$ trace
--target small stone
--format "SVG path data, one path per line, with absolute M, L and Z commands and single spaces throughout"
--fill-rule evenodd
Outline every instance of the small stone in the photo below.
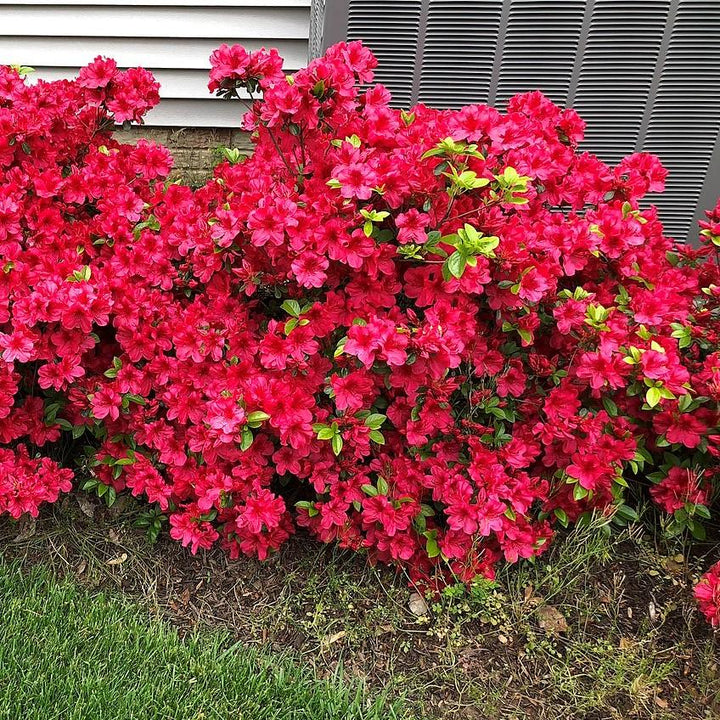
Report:
M 424 599 L 421 595 L 417 593 L 413 593 L 410 597 L 409 602 L 409 608 L 412 613 L 417 616 L 425 616 L 428 612 L 428 608 L 427 604 Z

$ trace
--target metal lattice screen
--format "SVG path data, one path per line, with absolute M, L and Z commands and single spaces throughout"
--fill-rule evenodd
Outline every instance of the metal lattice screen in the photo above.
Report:
M 644 150 L 658 154 L 670 171 L 665 194 L 652 199 L 659 207 L 668 234 L 682 241 L 695 239 L 695 221 L 720 193 L 720 0 L 392 0 L 322 0 L 322 12 L 313 13 L 313 22 L 322 24 L 316 52 L 342 39 L 362 39 L 376 54 L 381 64 L 375 77 L 392 91 L 395 104 L 404 107 L 420 102 L 446 109 L 483 101 L 499 107 L 515 93 L 539 88 L 560 105 L 575 107 L 589 123 L 584 147 L 612 164 L 628 153 Z

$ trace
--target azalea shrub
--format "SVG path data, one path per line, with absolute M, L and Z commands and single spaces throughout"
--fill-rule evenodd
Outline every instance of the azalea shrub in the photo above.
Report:
M 646 495 L 656 503 L 664 530 L 703 537 L 720 481 L 720 205 L 708 214 L 699 249 L 677 247 L 643 197 L 663 190 L 666 171 L 652 154 L 632 154 L 612 168 L 579 148 L 585 124 L 573 110 L 562 110 L 537 91 L 512 98 L 505 113 L 480 104 L 458 110 L 392 109 L 388 90 L 372 83 L 375 57 L 359 43 L 342 43 L 294 75 L 286 75 L 277 52 L 222 46 L 211 57 L 210 89 L 233 102 L 251 97 L 242 124 L 251 133 L 255 151 L 246 159 L 233 150 L 199 190 L 165 181 L 172 161 L 164 148 L 149 143 L 121 146 L 107 132 L 113 121 L 136 120 L 156 100 L 156 84 L 140 70 L 119 72 L 112 61 L 97 58 L 74 82 L 28 84 L 11 68 L 0 77 L 0 166 L 3 170 L 0 234 L 4 271 L 0 276 L 0 442 L 0 507 L 16 516 L 68 489 L 70 466 L 81 484 L 109 500 L 125 490 L 152 503 L 152 528 L 167 516 L 171 536 L 194 551 L 219 544 L 231 554 L 265 557 L 300 527 L 318 538 L 406 568 L 413 581 L 435 586 L 493 574 L 496 563 L 542 554 L 556 530 L 599 514 L 620 525 L 636 519 L 636 503 Z M 30 463 L 42 468 L 34 491 Z
M 124 293 L 124 282 L 107 262 L 110 255 L 133 252 L 129 244 L 146 202 L 153 196 L 155 179 L 168 173 L 172 162 L 166 149 L 143 142 L 136 147 L 118 145 L 110 136 L 115 123 L 137 120 L 159 100 L 157 82 L 141 67 L 119 72 L 114 61 L 98 59 L 73 81 L 25 83 L 26 68 L 0 67 L 0 358 L 0 511 L 17 517 L 26 512 L 36 516 L 41 502 L 52 501 L 71 488 L 72 470 L 57 464 L 59 458 L 72 468 L 73 458 L 67 456 L 66 434 L 77 440 L 85 429 L 86 420 L 79 420 L 77 400 L 86 391 L 75 382 L 102 373 L 113 345 L 110 315 L 116 295 Z

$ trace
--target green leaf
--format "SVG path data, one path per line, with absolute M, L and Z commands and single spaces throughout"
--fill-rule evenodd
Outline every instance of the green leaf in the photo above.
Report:
M 458 279 L 462 277 L 467 264 L 466 256 L 457 251 L 456 251 L 446 260 L 443 267 L 446 267 L 450 275 Z
M 453 233 L 440 238 L 440 242 L 450 245 L 454 247 L 458 246 L 460 243 L 460 238 L 458 234 Z
M 585 498 L 589 495 L 589 491 L 583 487 L 578 483 L 573 487 L 573 498 L 576 500 L 580 500 Z
M 440 549 L 436 539 L 437 533 L 436 529 L 431 531 L 427 531 L 423 533 L 426 539 L 426 549 L 428 557 L 431 558 L 438 557 L 440 554 Z
M 629 506 L 624 504 L 617 507 L 617 515 L 626 520 L 636 522 L 639 520 L 639 516 L 635 510 Z
M 527 344 L 529 344 L 533 341 L 533 336 L 531 332 L 522 328 L 518 328 L 517 331 L 522 340 Z
M 317 434 L 317 438 L 321 440 L 327 440 L 331 439 L 336 436 L 335 432 L 332 428 L 328 427 L 324 427 L 324 428 L 320 430 Z
M 336 456 L 339 455 L 343 447 L 343 440 L 342 436 L 338 433 L 333 436 L 331 442 L 333 452 Z
M 387 495 L 389 490 L 388 484 L 384 477 L 380 476 L 379 475 L 377 483 L 377 489 L 379 494 L 383 495 Z
M 500 240 L 498 236 L 488 236 L 481 238 L 478 242 L 478 246 L 476 250 L 477 253 L 489 257 L 493 257 L 493 251 L 499 246 Z
M 688 518 L 687 525 L 694 538 L 698 540 L 702 541 L 706 539 L 706 531 L 704 526 L 699 522 Z
M 361 486 L 362 491 L 368 496 L 373 497 L 377 495 L 378 491 L 373 485 L 369 484 L 365 484 Z
M 252 431 L 248 427 L 244 427 L 241 434 L 241 443 L 240 447 L 242 451 L 246 451 L 253 444 L 254 438 Z
M 385 440 L 384 435 L 380 432 L 376 430 L 372 430 L 369 434 L 370 440 L 378 444 L 383 445 L 385 444 Z
M 432 230 L 427 233 L 427 238 L 424 246 L 426 249 L 433 248 L 437 245 L 441 238 L 441 233 L 437 230 Z
M 431 157 L 440 155 L 444 153 L 444 149 L 436 147 L 427 151 L 421 156 L 421 160 L 427 159 Z
M 260 423 L 265 421 L 269 419 L 270 415 L 262 411 L 253 411 L 247 415 L 247 423 Z
M 688 392 L 680 396 L 678 404 L 678 408 L 682 414 L 683 413 L 686 412 L 692 404 L 692 398 Z
M 604 407 L 607 413 L 612 417 L 617 417 L 619 414 L 619 410 L 617 406 L 612 399 L 606 396 L 603 396 L 602 401 Z
M 339 340 L 336 348 L 333 354 L 334 358 L 338 358 L 339 356 L 343 354 L 345 345 L 347 341 L 347 335 Z
M 466 170 L 458 174 L 453 167 L 450 174 L 445 173 L 446 176 L 450 178 L 453 184 L 463 190 L 469 190 L 484 187 L 490 183 L 490 180 L 486 178 L 478 178 L 476 173 L 474 171 Z
M 365 425 L 369 427 L 373 430 L 378 430 L 383 424 L 387 418 L 385 414 L 374 413 L 369 415 L 365 420 Z
M 659 403 L 662 398 L 662 394 L 660 389 L 656 387 L 650 387 L 647 391 L 645 397 L 646 403 L 650 408 L 654 408 Z
M 290 315 L 296 318 L 300 316 L 301 312 L 300 305 L 298 301 L 293 299 L 289 299 L 282 303 L 281 308 L 287 312 Z
M 10 66 L 22 77 L 23 77 L 31 73 L 35 72 L 34 68 L 29 66 L 15 65 Z

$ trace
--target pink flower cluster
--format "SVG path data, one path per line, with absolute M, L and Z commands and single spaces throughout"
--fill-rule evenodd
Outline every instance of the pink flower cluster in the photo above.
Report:
M 61 492 L 68 492 L 71 488 L 72 470 L 58 467 L 56 462 L 47 457 L 31 458 L 25 445 L 21 444 L 14 449 L 0 448 L 0 513 L 8 513 L 16 519 L 27 513 L 36 518 L 39 512 L 39 505 L 45 502 L 55 502 Z
M 544 551 L 556 528 L 600 512 L 620 522 L 632 518 L 632 499 L 647 491 L 672 515 L 676 531 L 700 532 L 718 484 L 720 379 L 718 250 L 720 206 L 710 213 L 701 250 L 679 250 L 664 234 L 655 209 L 639 208 L 644 194 L 661 190 L 666 172 L 653 155 L 632 154 L 613 169 L 578 148 L 585 125 L 573 110 L 561 110 L 538 92 L 516 96 L 503 113 L 481 104 L 446 112 L 418 106 L 408 112 L 391 109 L 387 89 L 371 84 L 375 58 L 359 43 L 339 44 L 292 76 L 285 76 L 278 53 L 223 46 L 213 53 L 210 88 L 230 98 L 260 93 L 243 122 L 253 130 L 254 154 L 244 161 L 224 161 L 203 188 L 161 184 L 171 166 L 167 150 L 151 144 L 116 145 L 94 120 L 93 132 L 75 127 L 75 116 L 111 116 L 102 89 L 125 87 L 110 61 L 98 61 L 75 83 L 27 86 L 9 70 L 0 99 L 0 165 L 9 202 L 0 206 L 0 246 L 9 263 L 0 278 L 0 441 L 32 443 L 50 454 L 54 440 L 69 436 L 100 483 L 144 497 L 169 515 L 171 536 L 196 551 L 219 543 L 231 554 L 267 555 L 300 526 L 319 538 L 407 568 L 413 579 L 434 583 L 491 574 L 497 561 L 532 557 Z M 26 131 L 17 98 L 36 104 L 37 129 Z M 42 94 L 51 86 L 57 108 Z
M 266 83 L 271 79 L 277 81 L 284 78 L 282 59 L 275 49 L 249 52 L 243 47 L 238 45 L 230 46 L 223 44 L 213 52 L 210 58 L 211 65 L 209 89 L 223 96 L 237 97 L 239 88 L 247 88 L 251 91 L 256 90 L 261 79 Z
M 701 579 L 695 587 L 694 593 L 699 607 L 708 622 L 715 628 L 720 626 L 720 561 L 710 568 L 708 572 L 703 575 Z
M 138 118 L 158 100 L 157 85 L 150 74 L 140 68 L 119 72 L 114 61 L 99 59 L 81 71 L 79 80 L 28 85 L 15 69 L 0 67 L 0 442 L 7 448 L 0 450 L 0 512 L 37 514 L 39 503 L 56 501 L 59 493 L 69 491 L 73 471 L 61 468 L 49 458 L 56 444 L 79 441 L 86 422 L 79 415 L 86 403 L 84 390 L 75 383 L 104 371 L 112 331 L 108 327 L 114 298 L 127 280 L 113 275 L 104 258 L 117 253 L 129 258 L 135 254 L 129 242 L 154 191 L 154 179 L 166 177 L 172 162 L 166 149 L 143 142 L 136 147 L 118 145 L 110 135 L 114 123 Z

